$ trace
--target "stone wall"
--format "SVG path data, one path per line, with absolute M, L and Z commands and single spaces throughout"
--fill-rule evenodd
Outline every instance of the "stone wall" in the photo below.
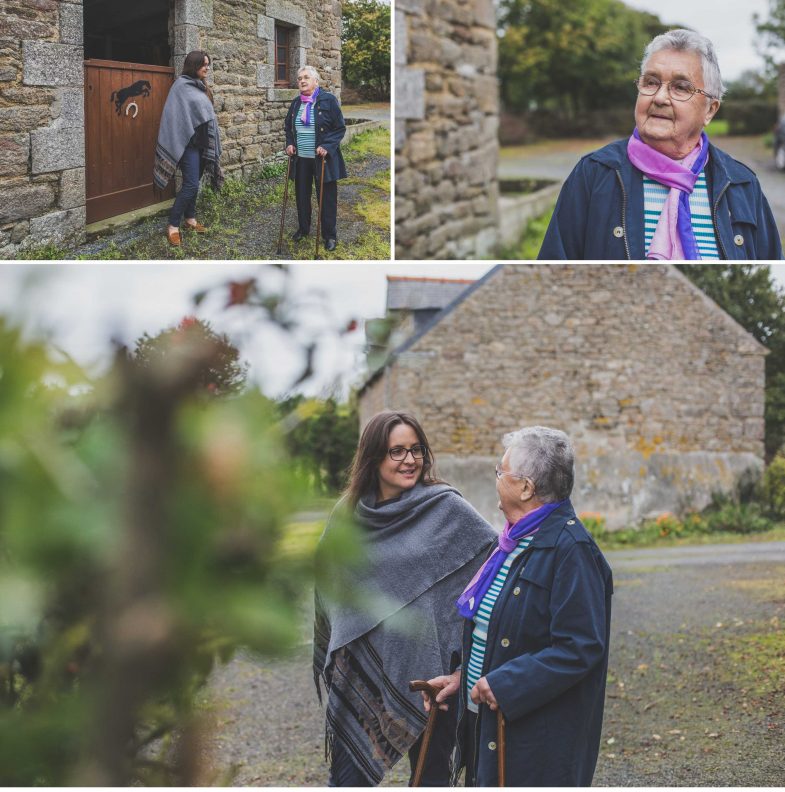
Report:
M 398 259 L 451 258 L 471 258 L 487 256 L 497 244 L 498 81 L 496 75 L 496 21 L 493 0 L 397 0 L 395 5 L 396 133 L 396 253 Z
M 6 0 L 0 7 L 0 258 L 12 257 L 22 241 L 30 238 L 40 241 L 62 241 L 80 234 L 85 225 L 84 132 L 82 21 L 82 0 Z
M 0 258 L 13 258 L 24 246 L 81 241 L 86 221 L 82 0 L 4 0 L 0 5 Z M 283 150 L 283 118 L 296 90 L 273 87 L 274 31 L 276 20 L 293 28 L 293 70 L 307 62 L 319 70 L 324 87 L 340 96 L 340 0 L 170 0 L 170 31 L 174 65 L 179 74 L 186 53 L 194 48 L 208 51 L 214 60 L 211 76 L 224 146 L 223 164 L 228 174 L 246 176 Z
M 493 467 L 503 452 L 501 436 L 523 425 L 544 424 L 565 430 L 573 439 L 577 456 L 576 507 L 604 514 L 612 528 L 665 512 L 705 507 L 714 490 L 731 491 L 741 477 L 761 470 L 764 449 L 764 348 L 670 265 L 533 265 L 501 267 L 468 292 L 469 296 L 426 333 L 402 346 L 386 369 L 360 396 L 361 423 L 381 408 L 410 409 L 420 418 L 434 447 L 442 474 L 463 487 L 467 496 L 490 517 L 495 515 Z
M 340 38 L 341 0 L 316 0 L 214 0 L 212 17 L 193 39 L 199 46 L 187 46 L 186 51 L 200 47 L 214 57 L 213 86 L 219 123 L 223 136 L 224 153 L 222 163 L 227 174 L 249 176 L 266 160 L 282 152 L 284 147 L 283 122 L 290 102 L 297 94 L 297 89 L 274 88 L 274 28 L 277 21 L 292 27 L 294 40 L 292 71 L 306 64 L 313 65 L 320 74 L 322 87 L 340 96 L 341 78 Z

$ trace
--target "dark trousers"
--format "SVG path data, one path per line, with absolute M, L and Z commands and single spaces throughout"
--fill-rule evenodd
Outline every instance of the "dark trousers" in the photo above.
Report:
M 477 771 L 475 753 L 475 733 L 477 725 L 478 714 L 466 709 L 464 716 L 465 720 L 464 727 L 463 757 L 465 762 L 465 787 L 471 787 L 476 786 L 476 777 Z
M 450 786 L 450 760 L 453 750 L 455 738 L 455 725 L 454 710 L 440 712 L 433 731 L 428 749 L 420 786 Z M 329 787 L 344 786 L 368 787 L 373 786 L 354 762 L 351 756 L 337 740 L 334 745 L 328 783 Z M 409 783 L 411 787 L 422 741 L 422 734 L 410 750 L 408 755 L 411 773 Z
M 299 230 L 305 234 L 310 233 L 312 208 L 311 198 L 314 184 L 316 188 L 318 201 L 320 176 L 322 162 L 320 157 L 310 158 L 298 157 L 295 172 L 295 188 Z M 321 234 L 324 239 L 337 239 L 336 225 L 337 221 L 337 181 L 325 181 L 323 193 L 323 207 L 321 221 Z
M 188 219 L 195 219 L 196 211 L 196 204 L 201 176 L 204 168 L 199 148 L 188 145 L 178 165 L 182 174 L 182 183 L 180 191 L 176 195 L 175 201 L 170 211 L 169 220 L 170 225 L 179 227 L 184 216 Z

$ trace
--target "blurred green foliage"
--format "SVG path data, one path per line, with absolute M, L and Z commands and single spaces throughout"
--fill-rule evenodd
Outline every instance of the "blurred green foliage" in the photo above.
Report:
M 767 459 L 771 459 L 785 444 L 785 292 L 774 283 L 769 265 L 749 264 L 716 264 L 704 265 L 678 265 L 684 274 L 769 350 L 765 364 L 766 379 L 765 400 L 765 444 Z
M 289 427 L 286 433 L 286 442 L 290 454 L 301 466 L 315 492 L 320 495 L 335 495 L 344 489 L 347 483 L 347 476 L 359 436 L 359 418 L 355 399 L 341 405 L 333 396 L 323 400 L 309 399 L 301 395 L 296 395 L 279 402 L 279 407 Z
M 633 83 L 639 73 L 639 67 L 645 45 L 656 35 L 668 29 L 656 15 L 631 9 L 619 0 L 572 0 L 566 3 L 561 0 L 501 0 L 498 4 L 499 38 L 499 70 L 503 105 L 507 111 L 524 111 L 538 109 L 555 109 L 571 119 L 585 111 L 621 107 L 632 109 L 637 95 Z
M 244 388 L 245 368 L 228 339 L 194 319 L 140 340 L 135 350 L 118 349 L 110 372 L 94 378 L 0 317 L 0 781 L 5 785 L 193 785 L 217 781 L 202 761 L 204 725 L 193 701 L 217 662 L 227 661 L 241 645 L 262 656 L 284 652 L 302 639 L 302 606 L 317 575 L 329 587 L 331 564 L 354 548 L 349 525 L 320 550 L 319 568 L 313 563 L 317 529 L 296 516 L 310 502 L 307 484 L 289 459 L 279 409 L 258 391 Z M 268 299 L 250 281 L 230 285 L 228 306 L 254 303 L 272 319 L 284 313 L 280 301 Z
M 775 531 L 777 527 L 776 518 L 759 498 L 744 501 L 724 495 L 716 495 L 711 505 L 701 512 L 689 512 L 680 517 L 666 512 L 654 519 L 645 520 L 637 526 L 609 532 L 603 515 L 593 513 L 581 514 L 580 519 L 598 543 L 605 549 L 653 546 L 660 544 L 671 544 L 679 540 L 698 541 L 702 538 L 717 540 L 727 537 L 743 537 Z
M 762 482 L 763 497 L 771 512 L 780 519 L 785 520 L 785 451 L 776 455 L 766 470 Z
M 368 98 L 378 101 L 386 101 L 390 100 L 391 14 L 391 4 L 373 0 L 343 0 L 342 5 L 341 51 L 342 73 L 347 84 L 364 91 Z
M 777 74 L 779 66 L 782 60 L 782 49 L 785 44 L 785 0 L 769 0 L 768 4 L 769 8 L 767 17 L 757 13 L 753 13 L 753 18 L 759 38 L 759 46 L 763 53 L 769 72 L 769 76 L 773 77 Z

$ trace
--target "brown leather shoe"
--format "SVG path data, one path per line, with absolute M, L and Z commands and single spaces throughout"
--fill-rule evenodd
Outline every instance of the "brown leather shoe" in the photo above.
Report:
M 197 233 L 203 233 L 207 232 L 207 228 L 198 222 L 192 223 L 186 222 L 184 226 L 187 229 L 193 231 Z
M 167 238 L 171 246 L 176 247 L 181 246 L 181 236 L 179 230 L 173 231 L 167 230 Z

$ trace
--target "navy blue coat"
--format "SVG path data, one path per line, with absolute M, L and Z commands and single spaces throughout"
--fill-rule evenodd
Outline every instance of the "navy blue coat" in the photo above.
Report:
M 320 89 L 311 109 L 316 124 L 315 147 L 323 146 L 329 152 L 325 164 L 325 183 L 347 177 L 345 163 L 340 148 L 340 143 L 346 132 L 345 122 L 337 98 L 332 94 Z M 302 102 L 298 94 L 291 104 L 285 119 L 285 127 L 286 145 L 296 146 L 294 123 L 295 115 L 301 108 Z M 294 157 L 294 166 L 290 171 L 290 177 L 295 178 L 298 157 Z
M 645 259 L 643 175 L 629 160 L 626 153 L 627 142 L 624 138 L 582 157 L 564 184 L 538 256 L 539 259 L 595 259 L 606 260 Z M 753 171 L 710 144 L 706 173 L 719 254 L 722 259 L 782 259 L 782 250 L 779 235 L 771 210 Z
M 568 502 L 547 517 L 528 548 L 515 560 L 493 610 L 489 630 L 483 672 L 506 719 L 506 769 L 508 786 L 590 786 L 599 752 L 608 659 L 611 608 L 612 576 L 608 563 Z M 469 734 L 465 710 L 467 696 L 464 661 L 459 711 L 459 744 L 462 757 L 466 757 L 467 740 L 475 740 L 476 786 L 498 786 L 496 713 L 481 704 L 475 734 Z M 468 662 L 473 621 L 465 620 L 463 659 Z

